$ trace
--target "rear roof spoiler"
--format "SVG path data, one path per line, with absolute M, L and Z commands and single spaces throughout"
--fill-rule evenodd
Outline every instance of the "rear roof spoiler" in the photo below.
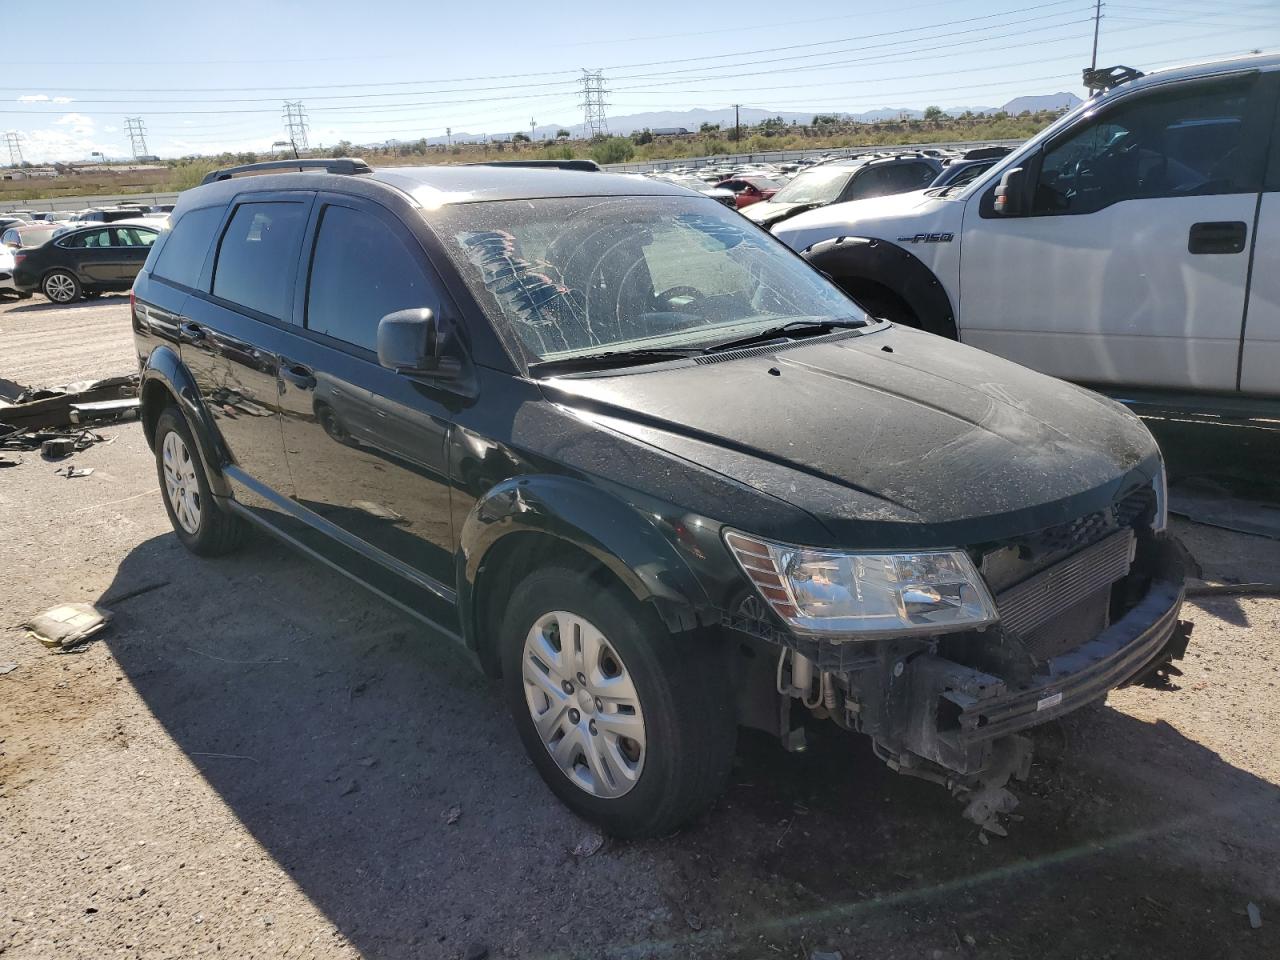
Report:
M 267 161 L 235 166 L 212 171 L 202 179 L 201 185 L 227 180 L 239 174 L 291 170 L 301 171 L 312 170 L 320 170 L 332 174 L 353 175 L 373 172 L 364 160 L 357 158 L 308 158 L 300 159 Z
M 477 165 L 503 167 L 547 168 L 587 172 L 601 172 L 601 167 L 594 160 L 586 159 L 571 159 L 563 160 L 541 159 L 524 160 L 486 161 L 468 165 Z

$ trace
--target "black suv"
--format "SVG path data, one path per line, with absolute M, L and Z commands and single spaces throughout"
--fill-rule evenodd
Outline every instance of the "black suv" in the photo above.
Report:
M 661 835 L 708 806 L 724 784 L 740 724 L 766 729 L 798 749 L 812 717 L 866 734 L 893 768 L 941 782 L 966 799 L 970 818 L 997 829 L 1008 777 L 1026 773 L 1031 747 L 1022 731 L 1081 706 L 1181 654 L 1182 555 L 1164 534 L 1164 470 L 1156 444 L 1138 420 L 1112 401 L 954 342 L 874 319 L 774 238 L 712 200 L 650 179 L 508 165 L 371 169 L 352 160 L 275 162 L 220 172 L 184 195 L 134 286 L 133 323 L 142 370 L 142 410 L 166 505 L 178 538 L 198 555 L 231 551 L 251 521 L 340 570 L 464 646 L 490 674 L 500 675 L 521 737 L 546 782 L 569 806 L 621 836 Z M 240 177 L 289 166 L 304 171 Z

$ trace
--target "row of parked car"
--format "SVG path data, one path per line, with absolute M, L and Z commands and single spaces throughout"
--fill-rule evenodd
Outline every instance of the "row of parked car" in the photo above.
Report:
M 797 214 L 827 205 L 924 189 L 968 183 L 1009 153 L 1011 147 L 990 146 L 959 152 L 933 149 L 883 152 L 852 157 L 822 157 L 809 160 L 775 164 L 755 164 L 729 169 L 720 166 L 695 170 L 676 168 L 652 176 L 710 195 L 726 205 L 740 210 L 750 219 L 763 226 L 771 226 Z
M 146 206 L 139 204 L 81 210 L 69 219 L 0 217 L 0 291 L 25 299 L 38 291 L 54 303 L 69 303 L 106 292 L 127 290 L 145 261 L 149 249 L 166 224 L 173 205 Z

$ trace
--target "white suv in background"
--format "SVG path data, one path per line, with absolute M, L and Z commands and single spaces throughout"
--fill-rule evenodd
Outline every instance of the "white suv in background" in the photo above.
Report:
M 1047 373 L 1132 396 L 1195 392 L 1192 403 L 1239 403 L 1246 398 L 1280 398 L 1280 138 L 1277 132 L 1280 58 L 1271 54 L 1172 69 L 1145 75 L 1113 67 L 1106 90 L 1069 113 L 969 185 L 845 203 L 798 215 L 772 231 L 879 315 L 963 341 Z

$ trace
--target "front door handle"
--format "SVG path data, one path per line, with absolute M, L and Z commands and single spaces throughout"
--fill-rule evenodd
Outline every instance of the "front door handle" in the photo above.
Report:
M 304 365 L 295 363 L 283 364 L 280 372 L 282 377 L 300 389 L 311 390 L 316 386 L 316 379 L 312 370 Z
M 1241 221 L 1230 221 L 1226 222 L 1203 222 L 1193 224 L 1190 229 L 1188 241 L 1188 251 L 1192 254 L 1236 254 L 1245 251 L 1247 235 L 1247 224 Z

